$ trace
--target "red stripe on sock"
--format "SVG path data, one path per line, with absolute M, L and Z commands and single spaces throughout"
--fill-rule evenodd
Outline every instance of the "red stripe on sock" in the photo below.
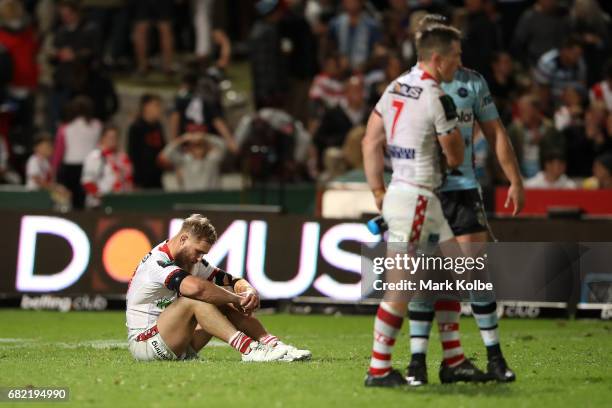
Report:
M 402 325 L 403 321 L 403 318 L 394 315 L 388 312 L 381 307 L 379 307 L 378 310 L 377 314 L 377 318 L 381 320 L 387 324 L 395 328 L 400 329 Z
M 386 361 L 391 360 L 391 354 L 380 353 L 376 351 L 373 351 L 372 353 L 372 357 L 379 360 L 384 360 Z
M 375 341 L 384 344 L 388 346 L 393 346 L 395 342 L 395 338 L 392 338 L 378 332 L 375 332 Z
M 457 301 L 437 301 L 435 304 L 435 310 L 438 311 L 449 311 L 460 312 L 461 308 L 460 303 Z
M 456 365 L 456 364 L 461 362 L 465 359 L 464 354 L 461 354 L 450 358 L 444 359 L 445 363 L 450 366 Z
M 458 331 L 459 329 L 459 324 L 457 323 L 439 323 L 439 331 L 442 332 L 447 332 Z
M 377 376 L 381 376 L 386 374 L 391 371 L 391 367 L 385 368 L 376 368 L 370 367 L 369 369 L 369 373 L 372 375 Z
M 442 348 L 445 350 L 461 347 L 461 344 L 459 340 L 454 340 L 450 341 L 446 341 L 442 342 Z

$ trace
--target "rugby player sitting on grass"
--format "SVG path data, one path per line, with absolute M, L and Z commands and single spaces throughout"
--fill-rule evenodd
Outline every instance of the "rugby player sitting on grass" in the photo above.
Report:
M 224 341 L 241 353 L 243 361 L 286 361 L 305 360 L 311 358 L 311 353 L 283 343 L 275 336 L 271 335 L 252 314 L 259 306 L 260 300 L 256 290 L 244 279 L 237 278 L 209 264 L 203 257 L 217 240 L 215 228 L 208 219 L 199 214 L 195 214 L 184 220 L 181 230 L 172 238 L 159 244 L 144 257 L 138 266 L 129 284 L 126 313 L 129 349 L 134 358 L 143 361 L 196 359 L 198 353 L 214 336 Z

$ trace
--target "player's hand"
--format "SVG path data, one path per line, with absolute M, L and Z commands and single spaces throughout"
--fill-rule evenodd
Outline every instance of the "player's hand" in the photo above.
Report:
M 509 188 L 507 194 L 506 200 L 503 208 L 508 208 L 511 201 L 513 205 L 513 211 L 512 215 L 515 216 L 519 214 L 522 210 L 524 206 L 525 197 L 524 196 L 524 189 L 522 184 L 513 183 Z
M 244 313 L 248 315 L 252 314 L 256 310 L 260 307 L 260 298 L 258 293 L 254 289 L 250 289 L 246 291 L 239 294 L 240 296 L 244 297 L 243 302 L 241 302 L 241 307 Z

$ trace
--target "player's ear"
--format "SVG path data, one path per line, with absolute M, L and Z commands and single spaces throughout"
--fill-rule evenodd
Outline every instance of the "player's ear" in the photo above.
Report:
M 181 234 L 180 238 L 180 242 L 181 244 L 185 244 L 189 237 L 189 235 L 185 233 L 184 233 L 182 234 Z

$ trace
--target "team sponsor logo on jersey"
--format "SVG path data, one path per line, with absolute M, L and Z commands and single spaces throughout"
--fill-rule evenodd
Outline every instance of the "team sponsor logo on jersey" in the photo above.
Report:
M 483 107 L 489 105 L 493 103 L 493 99 L 491 95 L 492 94 L 487 94 L 487 95 L 483 97 L 482 101 L 482 105 Z
M 458 89 L 458 92 L 457 92 L 460 97 L 464 98 L 468 96 L 468 92 L 466 88 L 462 87 Z
M 389 145 L 387 148 L 387 152 L 390 158 L 403 159 L 414 159 L 416 153 L 414 148 L 405 148 L 394 145 Z
M 423 88 L 419 87 L 409 86 L 409 85 L 396 82 L 393 87 L 390 93 L 410 98 L 414 99 L 418 99 L 423 91 Z
M 460 124 L 472 124 L 474 117 L 473 112 L 470 110 L 458 110 L 457 112 L 458 116 L 458 120 Z
M 156 306 L 161 309 L 165 309 L 168 306 L 173 302 L 173 300 L 172 298 L 162 297 L 164 298 L 160 299 L 156 302 Z
M 174 265 L 174 261 L 167 260 L 169 261 L 158 260 L 157 263 L 160 267 L 164 268 L 169 266 Z

